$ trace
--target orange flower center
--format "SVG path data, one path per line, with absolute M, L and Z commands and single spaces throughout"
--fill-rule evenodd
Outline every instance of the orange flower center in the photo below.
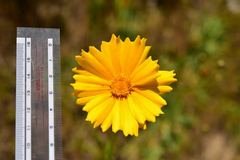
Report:
M 119 99 L 127 98 L 129 94 L 130 94 L 132 90 L 133 91 L 131 84 L 131 79 L 127 76 L 120 75 L 120 76 L 115 77 L 112 81 L 111 86 L 110 84 L 111 92 L 113 97 Z

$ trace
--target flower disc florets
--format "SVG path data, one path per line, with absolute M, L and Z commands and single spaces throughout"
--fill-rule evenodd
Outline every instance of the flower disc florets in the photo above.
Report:
M 131 91 L 133 91 L 131 84 L 131 79 L 127 76 L 120 75 L 116 77 L 112 80 L 111 86 L 110 84 L 111 91 L 113 98 L 120 99 L 127 98 L 130 93 L 131 95 Z

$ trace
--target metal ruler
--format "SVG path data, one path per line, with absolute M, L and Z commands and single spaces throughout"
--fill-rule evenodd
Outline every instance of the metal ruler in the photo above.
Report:
M 16 139 L 15 148 L 15 160 L 62 160 L 62 135 L 61 106 L 60 57 L 60 33 L 59 29 L 24 28 L 17 28 L 16 51 L 16 129 L 15 135 Z

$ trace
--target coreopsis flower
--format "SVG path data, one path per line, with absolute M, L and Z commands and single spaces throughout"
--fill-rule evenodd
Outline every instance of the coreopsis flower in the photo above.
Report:
M 92 46 L 89 47 L 89 53 L 82 50 L 81 55 L 75 57 L 78 63 L 77 67 L 73 68 L 75 83 L 71 84 L 73 86 L 74 90 L 73 96 L 77 97 L 76 103 L 79 105 L 85 105 L 82 110 L 88 112 L 86 120 L 91 122 L 95 128 L 101 125 L 102 131 L 104 132 L 112 126 L 112 131 L 115 132 L 122 130 L 125 136 L 132 135 L 138 136 L 138 132 L 139 128 L 146 129 L 146 121 L 154 122 L 156 121 L 156 117 L 163 113 L 162 106 L 168 104 L 160 95 L 171 91 L 173 89 L 168 85 L 178 80 L 174 78 L 175 74 L 173 71 L 159 71 L 159 66 L 156 59 L 154 62 L 151 57 L 146 58 L 151 47 L 146 45 L 146 39 L 139 36 L 132 43 L 128 37 L 123 41 L 118 37 L 112 35 L 110 42 L 103 41 L 101 45 L 101 51 Z

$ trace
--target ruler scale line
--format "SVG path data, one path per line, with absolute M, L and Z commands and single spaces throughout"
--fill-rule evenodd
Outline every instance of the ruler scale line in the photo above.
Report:
M 25 66 L 25 38 L 19 38 L 21 37 L 17 38 L 17 48 L 16 53 L 17 51 L 16 60 L 17 58 L 16 65 L 16 96 L 18 97 L 16 100 L 16 129 L 15 133 L 16 139 L 20 139 L 17 141 L 16 142 L 16 146 L 15 150 L 19 153 L 15 158 L 17 160 L 25 160 Z
M 31 38 L 27 38 L 26 41 L 26 75 L 26 160 L 31 160 L 31 152 L 32 152 L 31 148 L 32 143 L 31 142 Z
M 53 39 L 49 38 L 48 41 L 48 92 L 49 90 L 48 98 L 49 114 L 48 118 L 49 117 L 48 121 L 49 123 L 49 160 L 54 160 L 55 158 L 54 137 L 54 96 L 53 79 Z

